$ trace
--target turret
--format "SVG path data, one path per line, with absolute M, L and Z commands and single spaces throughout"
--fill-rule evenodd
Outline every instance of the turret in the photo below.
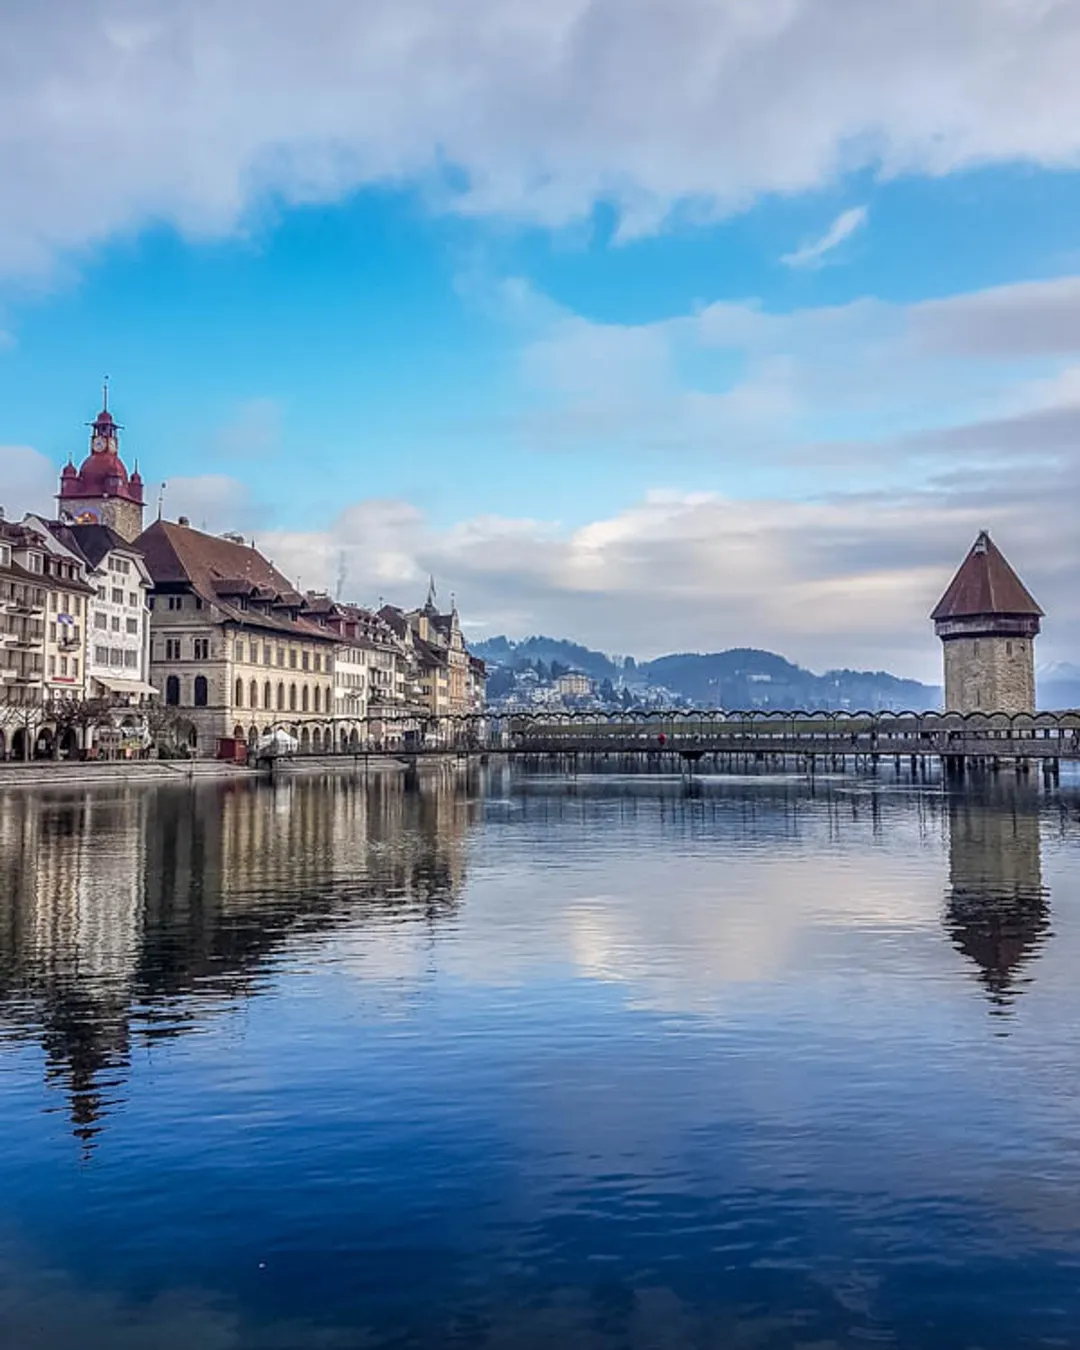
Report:
M 979 536 L 932 615 L 936 633 L 943 643 L 946 710 L 964 713 L 979 712 L 1030 713 L 1035 711 L 1034 640 L 1040 630 L 1043 612 L 985 530 Z

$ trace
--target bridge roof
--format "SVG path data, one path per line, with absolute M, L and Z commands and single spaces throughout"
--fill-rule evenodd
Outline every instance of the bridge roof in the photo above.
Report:
M 935 621 L 986 615 L 1031 616 L 1042 617 L 1043 612 L 988 534 L 982 531 L 930 618 Z

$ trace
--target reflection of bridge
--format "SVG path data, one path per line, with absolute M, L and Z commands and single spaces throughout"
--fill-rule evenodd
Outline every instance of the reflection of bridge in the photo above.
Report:
M 753 761 L 797 760 L 807 768 L 838 766 L 849 759 L 872 765 L 884 758 L 941 761 L 949 772 L 962 773 L 967 764 L 982 763 L 991 767 L 1007 761 L 1022 770 L 1039 761 L 1047 774 L 1056 774 L 1061 759 L 1080 759 L 1080 712 L 1017 714 L 807 711 L 767 712 L 679 710 L 642 713 L 612 712 L 479 714 L 433 719 L 422 735 L 393 747 L 393 753 L 409 756 L 436 753 L 498 753 L 516 756 L 590 756 L 597 755 L 673 757 L 692 764 L 712 756 L 718 766 L 735 767 Z

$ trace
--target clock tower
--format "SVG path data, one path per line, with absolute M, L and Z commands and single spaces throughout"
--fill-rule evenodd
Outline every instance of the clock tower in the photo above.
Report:
M 137 470 L 130 475 L 119 455 L 118 433 L 120 428 L 107 408 L 107 386 L 105 405 L 91 425 L 90 453 L 77 471 L 70 460 L 62 472 L 58 500 L 61 517 L 69 522 L 107 525 L 128 542 L 134 541 L 142 532 L 144 501 L 142 480 Z

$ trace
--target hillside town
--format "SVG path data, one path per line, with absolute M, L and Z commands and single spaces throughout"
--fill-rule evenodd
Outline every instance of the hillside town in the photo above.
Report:
M 440 718 L 477 712 L 485 702 L 486 665 L 466 645 L 456 604 L 441 609 L 433 578 L 423 604 L 409 610 L 386 604 L 374 610 L 311 590 L 301 591 L 240 534 L 213 535 L 194 528 L 186 517 L 144 523 L 144 483 L 137 469 L 129 473 L 120 453 L 120 427 L 107 407 L 107 398 L 91 426 L 90 451 L 77 469 L 71 460 L 61 471 L 56 505 L 9 522 L 0 508 L 0 759 L 20 760 L 85 757 L 192 756 L 244 759 L 260 744 L 278 737 L 299 753 L 320 754 L 391 748 L 430 737 Z

